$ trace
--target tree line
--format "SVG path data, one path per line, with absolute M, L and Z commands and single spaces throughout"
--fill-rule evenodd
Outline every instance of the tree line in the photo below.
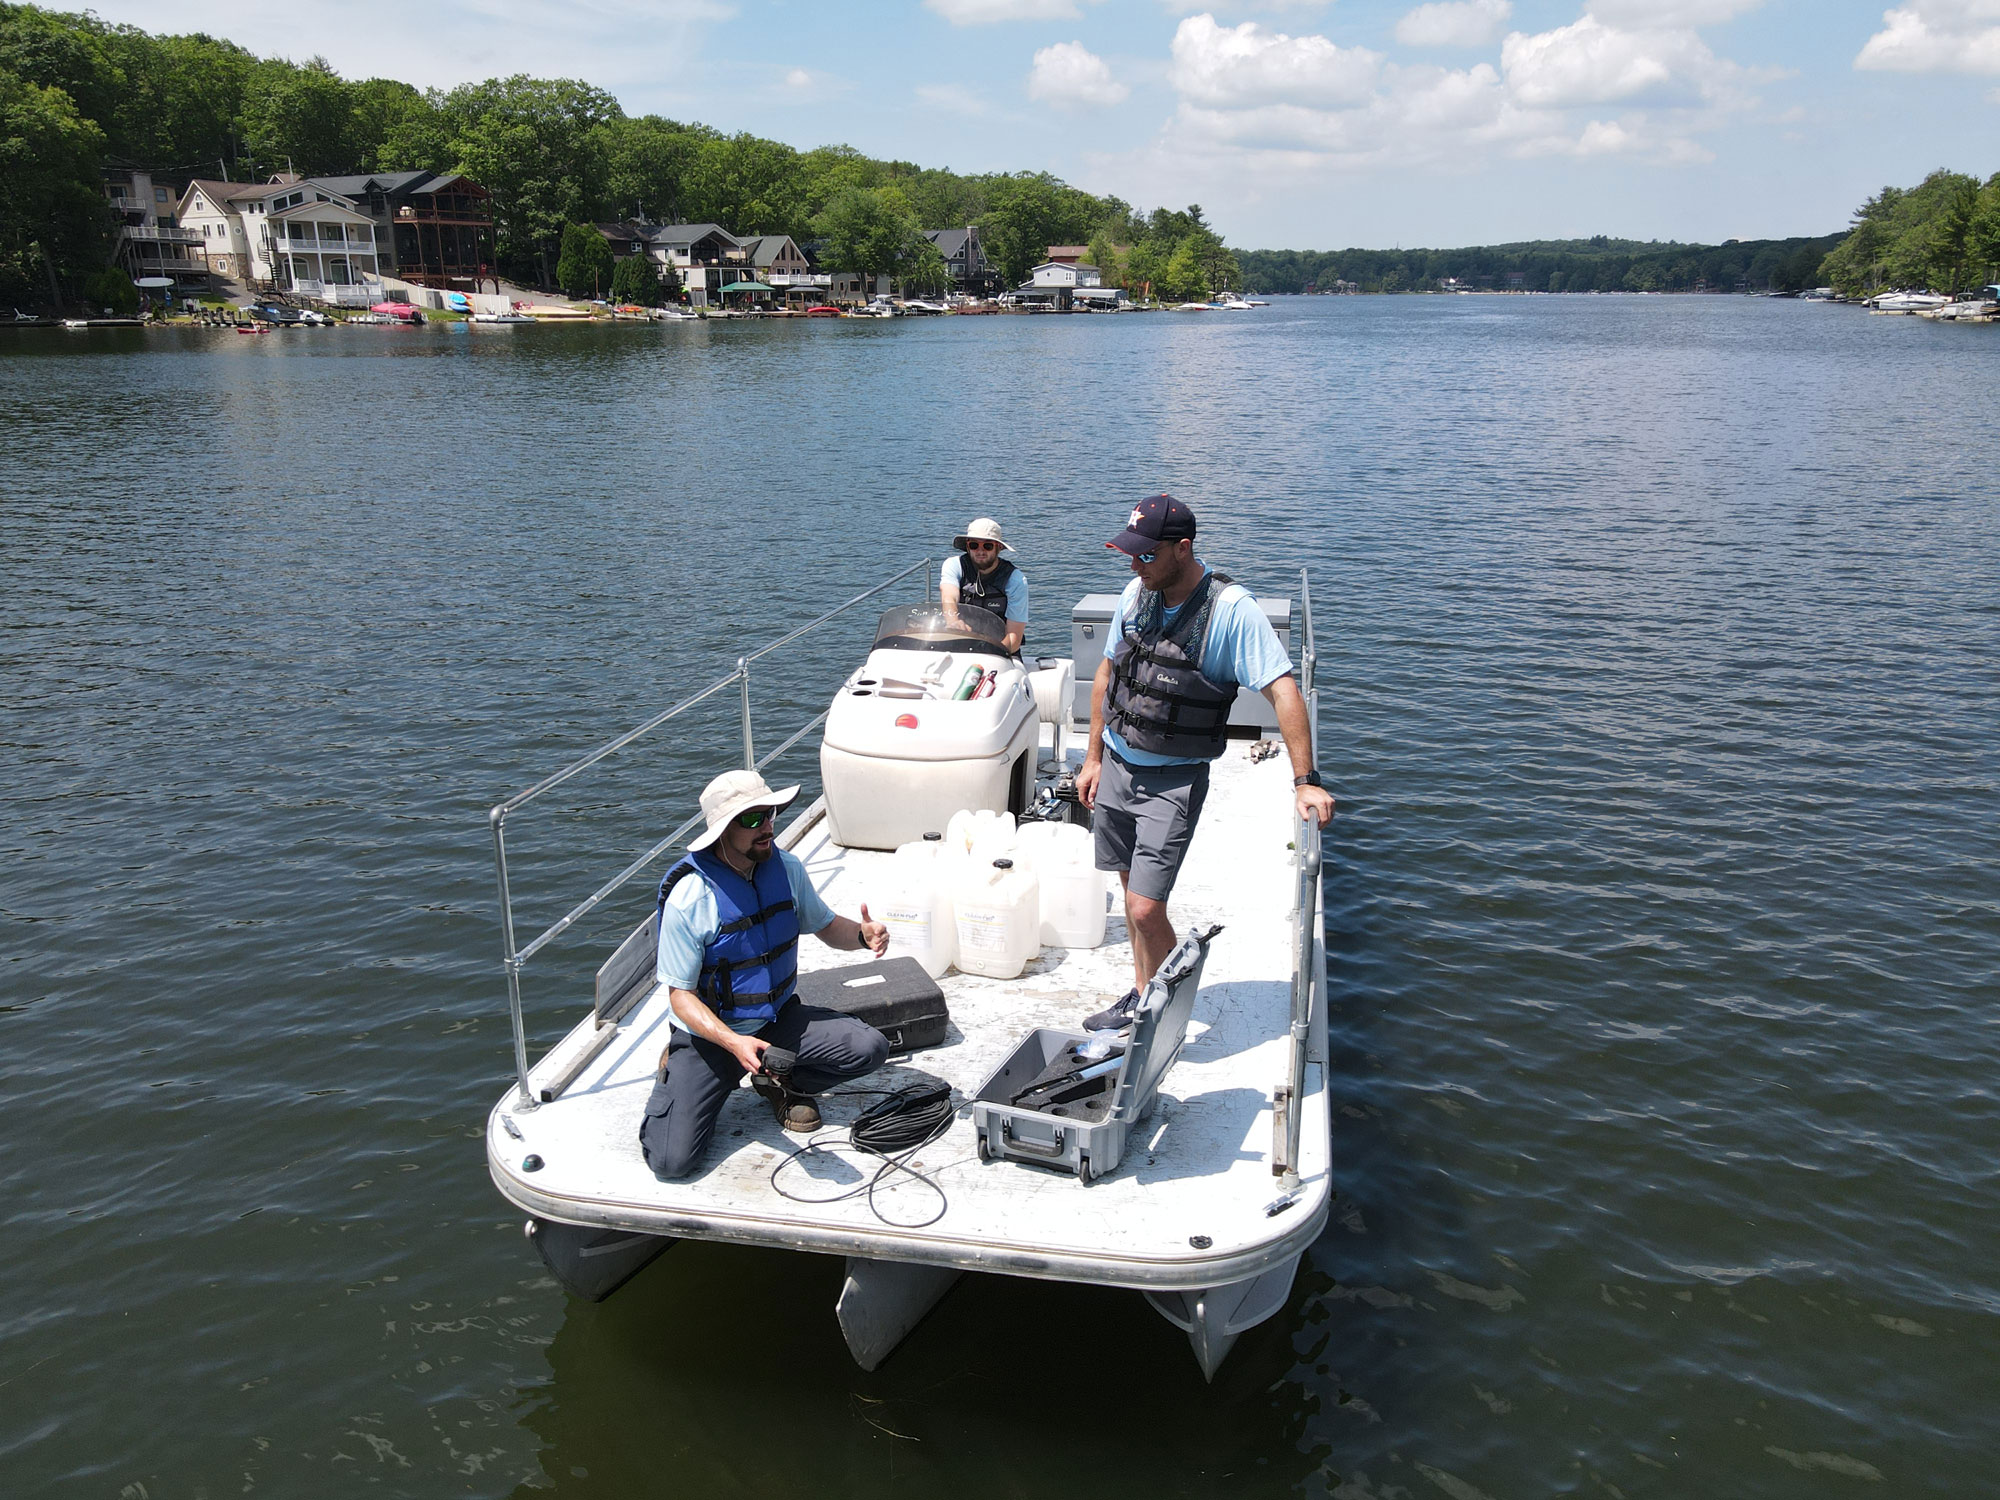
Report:
M 1826 258 L 1822 271 L 1827 283 L 1848 296 L 1866 296 L 1885 289 L 1924 289 L 1945 293 L 1975 291 L 1983 285 L 2000 283 L 2000 172 L 1982 182 L 1969 175 L 1939 169 L 1914 188 L 1885 187 L 1856 211 L 1852 230 Z
M 1544 241 L 1438 250 L 1247 251 L 1238 257 L 1250 286 L 1270 292 L 1433 291 L 1446 281 L 1478 287 L 1553 292 L 1645 292 L 1740 291 L 1792 293 L 1825 285 L 1857 299 L 1893 287 L 1959 293 L 2000 282 L 2000 172 L 1985 180 L 1939 169 L 1914 188 L 1886 187 L 1856 210 L 1849 230 L 1827 236 L 1727 242 L 1717 246 L 1619 240 L 1600 235 L 1586 240 Z
M 1250 285 L 1262 291 L 1289 292 L 1352 290 L 1367 292 L 1432 291 L 1446 281 L 1478 288 L 1548 292 L 1798 291 L 1819 285 L 1821 261 L 1843 239 L 1839 234 L 1813 238 L 1727 242 L 1718 246 L 1621 240 L 1605 237 L 1442 249 L 1245 252 L 1239 257 Z

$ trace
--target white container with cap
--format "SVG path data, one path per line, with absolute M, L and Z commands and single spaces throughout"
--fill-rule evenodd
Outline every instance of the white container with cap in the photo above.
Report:
M 1004 855 L 983 864 L 968 865 L 953 895 L 959 948 L 955 963 L 962 972 L 1000 979 L 1015 978 L 1040 951 L 1040 890 L 1037 875 Z
M 915 958 L 930 978 L 937 979 L 953 964 L 958 949 L 952 888 L 963 865 L 946 857 L 943 835 L 929 832 L 923 839 L 901 845 L 865 884 L 864 899 L 872 917 L 888 926 L 891 954 Z

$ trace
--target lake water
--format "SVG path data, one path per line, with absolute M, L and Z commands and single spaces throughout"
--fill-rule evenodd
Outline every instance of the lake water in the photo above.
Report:
M 2000 1428 L 2000 1277 L 1994 1257 L 2000 1061 L 2000 512 L 1993 415 L 2000 332 L 1756 299 L 1289 299 L 1254 314 L 298 333 L 0 331 L 0 745 L 0 1040 L 6 1060 L 0 1466 L 8 1493 L 163 1498 L 235 1495 L 1401 1496 L 1974 1494 L 1988 1486 Z M 1063 650 L 1069 603 L 1122 577 L 1103 545 L 1134 498 L 1165 487 L 1197 507 L 1208 558 L 1274 595 L 1310 567 L 1322 658 L 1324 765 L 1342 806 L 1328 849 L 1339 1201 L 1281 1316 L 1244 1337 L 1209 1388 L 1179 1335 L 1132 1294 L 968 1277 L 878 1373 L 853 1368 L 832 1319 L 837 1260 L 684 1243 L 603 1306 L 566 1302 L 485 1176 L 480 1126 L 512 1073 L 485 807 L 726 669 L 739 651 L 940 546 L 973 514 L 1000 516 L 1035 587 L 1031 648 Z M 735 742 L 726 707 L 526 813 L 513 833 L 524 919 L 549 918 L 682 817 Z M 538 1045 L 567 1029 L 609 940 L 648 898 L 634 897 L 530 966 L 526 993 Z M 860 621 L 758 680 L 757 715 L 775 737 L 820 708 L 865 641 Z

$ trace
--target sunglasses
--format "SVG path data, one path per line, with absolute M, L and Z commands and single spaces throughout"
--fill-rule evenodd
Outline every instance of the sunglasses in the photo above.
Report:
M 968 543 L 968 551 L 992 551 L 998 549 L 999 544 L 994 542 L 975 541 Z
M 1131 554 L 1135 561 L 1143 565 L 1150 565 L 1154 563 L 1158 554 L 1154 552 Z
M 740 814 L 734 820 L 736 826 L 749 830 L 758 829 L 775 817 L 775 809 L 764 807 L 750 810 Z

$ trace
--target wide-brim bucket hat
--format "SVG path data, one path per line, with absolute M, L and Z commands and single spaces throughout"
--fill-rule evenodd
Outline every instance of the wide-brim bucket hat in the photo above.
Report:
M 699 851 L 714 843 L 734 818 L 759 806 L 781 811 L 796 799 L 802 789 L 797 784 L 774 792 L 761 775 L 752 770 L 738 769 L 718 775 L 705 787 L 700 799 L 701 811 L 706 821 L 706 830 L 688 844 L 689 851 Z
M 988 541 L 996 543 L 1001 551 L 1013 551 L 1010 545 L 1003 540 L 999 523 L 991 518 L 982 517 L 971 522 L 964 532 L 954 538 L 953 546 L 962 550 L 967 548 L 970 541 Z

